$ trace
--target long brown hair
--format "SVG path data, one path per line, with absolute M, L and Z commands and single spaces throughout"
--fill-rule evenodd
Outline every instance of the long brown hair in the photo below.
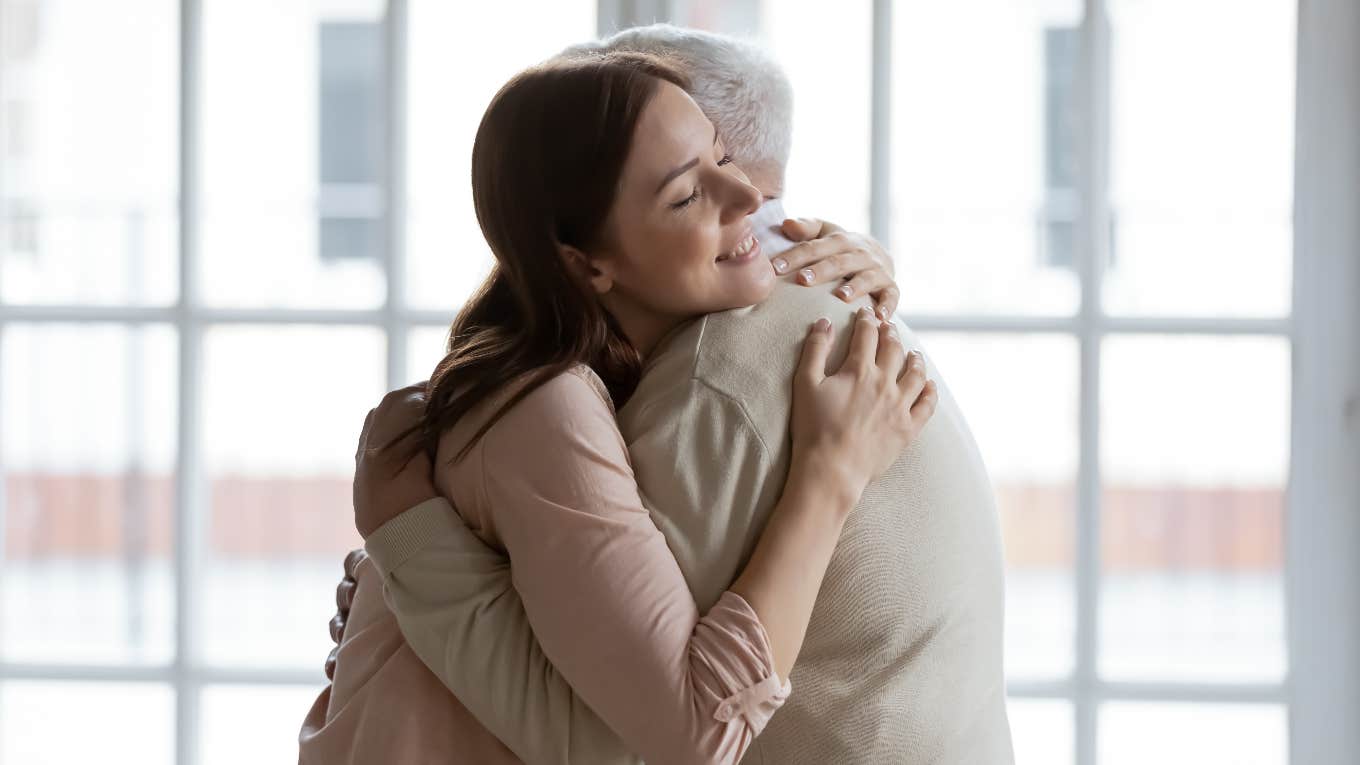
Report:
M 616 404 L 621 406 L 637 385 L 642 359 L 595 296 L 570 273 L 558 249 L 563 244 L 587 251 L 603 243 L 606 223 L 640 115 L 664 80 L 687 89 L 686 77 L 660 58 L 641 53 L 577 54 L 555 59 L 515 75 L 491 100 L 477 131 L 472 158 L 473 196 L 477 219 L 496 260 L 493 270 L 453 322 L 445 356 L 429 380 L 427 405 L 419 429 L 419 444 L 433 455 L 441 434 L 481 402 L 514 381 L 526 382 L 486 421 L 455 457 L 460 460 L 502 415 L 534 389 L 577 364 L 587 364 L 602 378 Z

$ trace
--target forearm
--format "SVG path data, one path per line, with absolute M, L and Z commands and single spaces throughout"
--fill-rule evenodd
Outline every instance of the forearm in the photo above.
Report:
M 787 679 L 801 649 L 816 599 L 846 518 L 858 499 L 858 493 L 841 481 L 818 476 L 809 469 L 809 460 L 794 460 L 784 492 L 772 513 L 747 565 L 730 589 L 745 598 L 759 617 L 767 632 L 779 677 Z
M 441 500 L 406 511 L 369 538 L 367 546 L 384 577 L 386 597 L 412 650 L 475 717 L 524 761 L 536 763 L 637 763 L 616 734 L 580 699 L 544 655 L 526 617 L 521 599 L 511 584 L 509 564 L 501 553 L 485 545 L 457 518 L 452 508 Z M 423 539 L 419 549 L 411 543 Z

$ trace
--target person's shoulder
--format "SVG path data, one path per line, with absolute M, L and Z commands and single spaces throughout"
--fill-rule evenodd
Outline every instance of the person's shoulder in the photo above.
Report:
M 768 343 L 773 338 L 785 339 L 790 338 L 800 339 L 805 336 L 809 326 L 819 318 L 826 317 L 836 325 L 847 323 L 857 309 L 870 303 L 867 298 L 848 303 L 833 295 L 834 283 L 808 287 L 780 280 L 765 301 L 749 308 L 710 315 L 704 338 L 705 349 L 720 345 L 751 346 Z
M 844 302 L 830 293 L 834 285 L 800 286 L 781 280 L 766 301 L 749 308 L 710 315 L 696 356 L 695 373 L 697 377 L 740 396 L 759 384 L 787 382 L 796 366 L 808 329 L 818 318 L 826 317 L 837 327 L 847 324 L 858 306 Z M 730 383 L 739 386 L 730 391 Z
M 577 364 L 548 378 L 527 391 L 506 413 L 507 417 L 513 414 L 519 419 L 574 419 L 579 416 L 588 416 L 602 413 L 612 417 L 614 413 L 614 406 L 606 386 L 600 377 L 586 364 Z M 509 387 L 508 392 L 512 397 L 527 385 L 533 384 L 537 375 L 530 373 Z
M 568 432 L 586 423 L 596 427 L 614 422 L 614 410 L 610 396 L 602 380 L 587 365 L 577 364 L 540 381 L 541 370 L 528 371 L 507 383 L 475 405 L 472 410 L 442 436 L 439 453 L 456 454 L 477 432 L 486 427 L 480 443 L 519 443 L 525 439 L 548 438 L 553 433 Z

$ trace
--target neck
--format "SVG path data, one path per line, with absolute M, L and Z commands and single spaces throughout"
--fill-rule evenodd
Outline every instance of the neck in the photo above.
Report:
M 666 335 L 685 322 L 685 318 L 661 314 L 654 311 L 642 310 L 637 306 L 622 300 L 609 300 L 606 295 L 604 306 L 618 324 L 626 338 L 643 359 L 648 358 Z

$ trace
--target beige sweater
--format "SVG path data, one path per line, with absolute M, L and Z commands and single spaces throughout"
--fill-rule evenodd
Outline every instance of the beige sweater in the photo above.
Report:
M 999 531 L 990 482 L 960 410 L 943 383 L 937 413 L 907 453 L 867 489 L 847 523 L 824 580 L 800 656 L 791 675 L 793 693 L 753 745 L 745 761 L 773 763 L 1010 763 L 1012 758 L 1002 671 L 1003 567 Z M 644 499 L 676 556 L 701 610 L 714 601 L 739 573 L 782 489 L 790 461 L 789 416 L 792 377 L 807 326 L 824 314 L 840 322 L 839 342 L 830 362 L 838 366 L 847 345 L 852 310 L 827 290 L 781 284 L 774 296 L 760 306 L 708 316 L 675 335 L 649 365 L 641 387 L 619 416 Z M 907 344 L 920 347 L 910 332 L 902 333 Z
M 940 407 L 917 441 L 864 495 L 845 528 L 825 578 L 800 657 L 791 676 L 793 693 L 747 752 L 744 763 L 1012 763 L 1002 667 L 1003 572 L 998 524 L 989 480 L 963 416 L 934 369 L 941 391 Z M 792 375 L 808 324 L 826 315 L 842 327 L 833 365 L 844 354 L 852 308 L 823 289 L 783 284 L 760 306 L 706 316 L 674 332 L 650 359 L 643 381 L 618 418 L 642 497 L 687 580 L 700 614 L 712 607 L 740 571 L 783 487 L 790 453 L 788 426 Z M 404 540 L 399 578 L 391 578 L 380 543 L 368 545 L 388 579 L 388 599 L 415 651 L 476 715 L 516 752 L 618 751 L 602 721 L 575 705 L 552 702 L 573 697 L 561 676 L 541 673 L 541 653 L 516 666 L 475 666 L 479 643 L 527 644 L 520 632 L 528 628 L 517 600 L 450 599 L 445 588 L 454 562 L 439 559 L 441 546 L 475 544 L 455 528 L 441 528 L 439 544 L 424 545 L 397 518 L 386 536 Z M 458 673 L 445 671 L 465 655 L 472 661 Z M 490 569 L 477 573 L 489 579 L 509 573 Z

